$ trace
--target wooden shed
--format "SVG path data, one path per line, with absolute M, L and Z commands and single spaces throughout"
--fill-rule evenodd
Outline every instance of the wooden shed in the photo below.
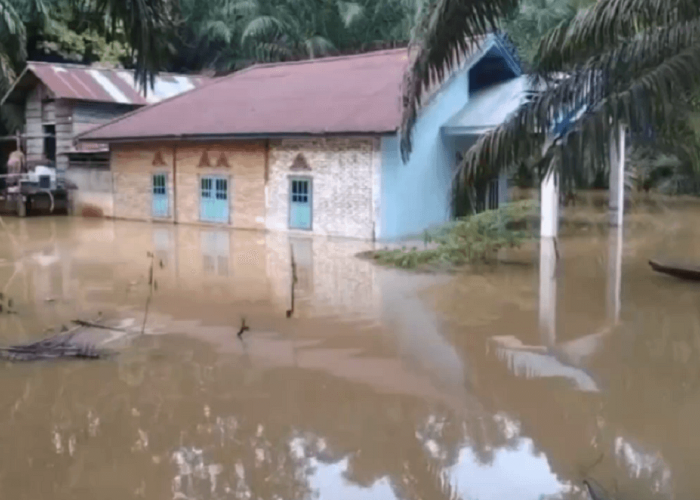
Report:
M 41 164 L 55 166 L 59 174 L 63 174 L 78 187 L 77 202 L 84 201 L 90 204 L 96 204 L 105 215 L 110 215 L 112 203 L 111 175 L 109 171 L 109 149 L 107 144 L 76 145 L 74 141 L 75 136 L 141 107 L 151 104 L 198 87 L 209 80 L 205 77 L 161 73 L 156 79 L 154 87 L 144 92 L 135 84 L 133 70 L 100 68 L 74 64 L 30 62 L 1 101 L 0 105 L 13 105 L 22 107 L 24 111 L 23 144 L 29 166 Z

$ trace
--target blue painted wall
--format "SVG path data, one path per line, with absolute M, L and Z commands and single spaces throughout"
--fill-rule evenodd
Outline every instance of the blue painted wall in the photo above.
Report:
M 441 134 L 441 126 L 468 102 L 468 71 L 463 71 L 452 78 L 421 113 L 414 130 L 414 146 L 408 162 L 404 164 L 401 159 L 398 135 L 384 136 L 381 141 L 382 153 L 382 188 L 380 238 L 389 240 L 419 234 L 427 228 L 450 220 L 450 184 L 455 161 L 455 150 Z
M 441 128 L 447 121 L 465 106 L 469 99 L 470 70 L 468 65 L 448 80 L 422 111 L 414 129 L 414 146 L 409 160 L 405 165 L 401 159 L 398 134 L 385 136 L 381 140 L 382 163 L 381 180 L 381 217 L 378 237 L 383 240 L 393 240 L 421 235 L 425 229 L 441 224 L 449 220 L 451 215 L 450 198 L 450 186 L 456 163 L 456 153 L 466 151 L 477 138 L 473 137 L 457 138 L 442 135 Z M 493 45 L 484 51 L 489 58 L 502 56 L 502 47 Z M 478 71 L 480 62 L 471 68 Z M 501 181 L 505 190 L 505 176 Z

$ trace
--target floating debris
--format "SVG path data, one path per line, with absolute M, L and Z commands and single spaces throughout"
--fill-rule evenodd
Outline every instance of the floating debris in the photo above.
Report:
M 98 348 L 94 345 L 88 343 L 76 342 L 73 340 L 76 334 L 80 332 L 78 327 L 71 330 L 66 330 L 64 325 L 60 334 L 32 343 L 16 345 L 7 347 L 0 347 L 0 359 L 12 361 L 34 361 L 61 358 L 100 359 L 108 357 L 111 352 Z
M 249 330 L 250 329 L 249 326 L 247 326 L 245 322 L 245 318 L 242 318 L 241 325 L 240 329 L 237 334 L 238 338 L 241 339 L 244 332 Z

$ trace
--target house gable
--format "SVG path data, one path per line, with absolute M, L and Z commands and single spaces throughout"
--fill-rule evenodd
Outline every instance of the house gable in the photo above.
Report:
M 382 196 L 380 238 L 393 239 L 409 236 L 418 236 L 426 228 L 446 222 L 451 216 L 451 184 L 456 164 L 456 153 L 473 143 L 473 138 L 463 137 L 459 138 L 447 136 L 442 133 L 443 126 L 469 102 L 472 91 L 470 85 L 482 86 L 512 79 L 522 74 L 517 58 L 507 43 L 499 35 L 491 35 L 482 42 L 480 49 L 464 61 L 460 66 L 436 91 L 432 92 L 420 110 L 413 132 L 413 147 L 409 160 L 404 164 L 401 158 L 398 134 L 384 135 L 381 142 L 382 162 L 381 192 Z

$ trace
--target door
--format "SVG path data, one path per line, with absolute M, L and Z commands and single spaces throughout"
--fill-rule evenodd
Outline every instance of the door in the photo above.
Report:
M 228 223 L 229 219 L 228 180 L 226 177 L 214 176 L 203 176 L 201 179 L 201 212 L 200 217 L 202 221 Z
M 295 229 L 311 229 L 312 225 L 312 190 L 311 179 L 305 178 L 294 178 L 290 180 L 290 214 L 289 227 Z
M 163 173 L 155 173 L 152 178 L 152 213 L 153 217 L 168 217 L 168 205 L 167 182 L 167 174 Z

